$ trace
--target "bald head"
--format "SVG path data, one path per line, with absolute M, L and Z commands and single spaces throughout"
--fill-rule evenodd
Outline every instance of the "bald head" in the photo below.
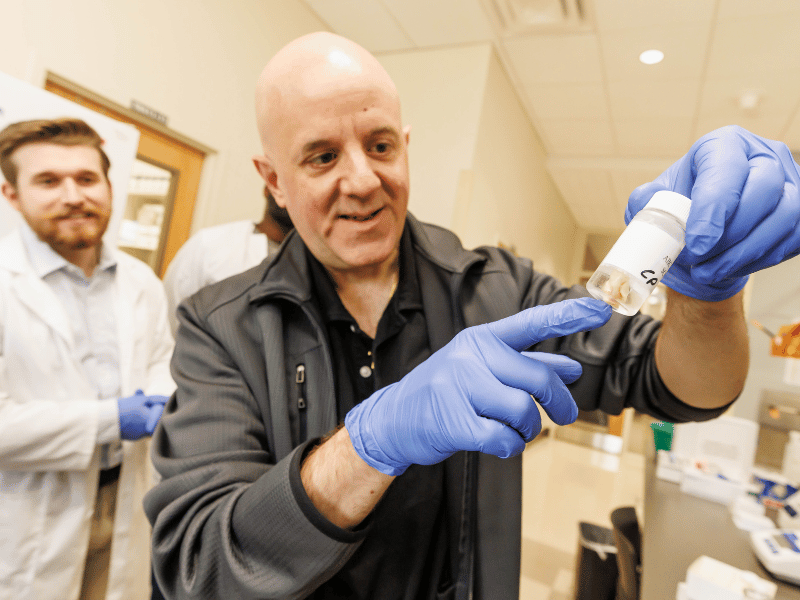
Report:
M 291 112 L 298 102 L 314 101 L 336 93 L 372 89 L 388 95 L 397 106 L 398 118 L 400 107 L 396 87 L 388 74 L 375 57 L 362 47 L 348 39 L 328 32 L 317 32 L 300 37 L 283 47 L 269 62 L 263 70 L 258 80 L 256 94 L 256 115 L 261 142 L 265 152 L 274 147 L 278 140 L 281 127 L 291 122 Z

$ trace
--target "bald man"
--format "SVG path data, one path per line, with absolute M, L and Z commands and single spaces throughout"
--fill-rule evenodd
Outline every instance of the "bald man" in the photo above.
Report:
M 537 402 L 559 425 L 575 421 L 578 406 L 617 414 L 627 406 L 673 422 L 710 419 L 724 412 L 744 386 L 748 346 L 741 305 L 742 277 L 706 282 L 690 280 L 691 269 L 676 264 L 684 279 L 675 278 L 663 326 L 645 316 L 611 317 L 607 306 L 536 271 L 530 262 L 493 247 L 465 250 L 451 232 L 419 222 L 407 212 L 409 127 L 402 123 L 397 89 L 377 60 L 358 45 L 326 32 L 291 41 L 270 60 L 257 83 L 256 107 L 263 152 L 253 162 L 279 205 L 286 208 L 295 226 L 273 259 L 221 285 L 207 287 L 182 305 L 173 370 L 178 387 L 155 436 L 154 463 L 164 479 L 145 501 L 154 530 L 153 555 L 159 582 L 169 598 L 517 598 L 520 572 L 521 450 L 541 430 Z M 748 170 L 731 152 L 726 131 L 724 161 L 713 140 L 703 140 L 704 164 L 717 179 Z M 763 198 L 790 167 L 780 161 L 754 183 Z M 706 192 L 704 168 L 693 170 L 699 210 L 723 199 Z M 737 241 L 748 230 L 736 222 Z M 638 211 L 642 192 L 630 198 Z

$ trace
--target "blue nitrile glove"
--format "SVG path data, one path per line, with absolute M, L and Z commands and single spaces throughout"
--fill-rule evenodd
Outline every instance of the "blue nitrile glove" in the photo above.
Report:
M 165 404 L 169 398 L 165 396 L 156 395 L 146 396 L 142 390 L 137 390 L 133 396 L 118 399 L 119 422 L 122 440 L 136 440 L 142 437 L 152 435 L 163 412 Z
M 686 246 L 662 280 L 669 287 L 687 296 L 703 300 L 716 301 L 731 297 L 743 288 L 750 273 L 775 265 L 800 253 L 800 176 L 797 165 L 785 144 L 760 137 L 737 126 L 727 126 L 701 137 L 684 156 L 652 182 L 639 187 L 630 196 L 624 220 L 628 223 L 658 190 L 671 190 L 691 198 L 692 205 L 687 224 Z
M 376 469 L 388 475 L 400 475 L 411 464 L 429 465 L 442 461 L 459 450 L 475 450 L 505 458 L 520 453 L 541 429 L 540 415 L 531 394 L 554 422 L 561 425 L 573 423 L 579 411 L 565 384 L 576 380 L 582 372 L 580 364 L 564 356 L 521 351 L 542 340 L 598 327 L 608 322 L 612 311 L 608 305 L 592 298 L 582 298 L 529 309 L 499 321 L 466 329 L 396 383 L 381 389 L 349 411 L 345 419 L 345 426 L 356 451 L 363 460 Z

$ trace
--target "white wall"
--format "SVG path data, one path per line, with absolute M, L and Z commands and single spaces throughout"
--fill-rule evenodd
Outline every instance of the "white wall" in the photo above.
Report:
M 757 419 L 762 390 L 767 389 L 800 394 L 800 386 L 790 385 L 783 382 L 785 360 L 800 360 L 777 357 L 770 355 L 770 338 L 750 323 L 752 318 L 776 334 L 780 326 L 800 321 L 800 258 L 794 258 L 784 263 L 751 275 L 748 322 L 750 337 L 750 365 L 747 381 L 743 391 L 733 408 L 733 413 L 738 416 L 751 419 Z
M 261 149 L 256 131 L 253 100 L 256 78 L 270 57 L 282 46 L 299 35 L 327 28 L 298 0 L 146 0 L 106 2 L 101 0 L 29 0 L 2 3 L 3 33 L 0 37 L 0 71 L 42 87 L 48 70 L 126 107 L 133 98 L 167 115 L 169 127 L 218 151 L 206 162 L 193 228 L 238 219 L 260 217 L 264 209 L 261 181 L 249 158 Z
M 411 186 L 409 209 L 418 219 L 451 228 L 460 171 L 471 169 L 472 165 L 491 49 L 489 43 L 476 45 L 449 49 L 383 54 L 377 56 L 396 84 L 400 97 L 404 125 L 411 125 L 409 153 Z
M 583 255 L 577 224 L 557 190 L 545 167 L 545 150 L 517 97 L 501 63 L 490 49 L 489 61 L 473 164 L 471 194 L 460 199 L 455 216 L 457 230 L 467 248 L 482 244 L 513 246 L 518 254 L 533 259 L 537 270 L 554 275 L 567 284 L 573 279 L 573 258 L 576 253 Z

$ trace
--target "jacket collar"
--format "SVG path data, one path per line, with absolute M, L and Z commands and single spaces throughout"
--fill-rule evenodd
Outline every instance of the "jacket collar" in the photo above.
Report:
M 249 302 L 257 302 L 269 297 L 283 296 L 301 303 L 311 301 L 313 289 L 313 279 L 306 256 L 304 243 L 294 229 L 287 237 L 278 252 L 269 260 L 264 263 L 264 271 L 259 283 L 249 291 Z M 475 252 L 464 249 L 456 235 L 448 230 L 438 226 L 420 223 L 411 213 L 407 213 L 406 225 L 410 230 L 413 245 L 420 255 L 440 268 L 455 275 L 462 275 L 472 264 L 485 261 L 485 257 Z

